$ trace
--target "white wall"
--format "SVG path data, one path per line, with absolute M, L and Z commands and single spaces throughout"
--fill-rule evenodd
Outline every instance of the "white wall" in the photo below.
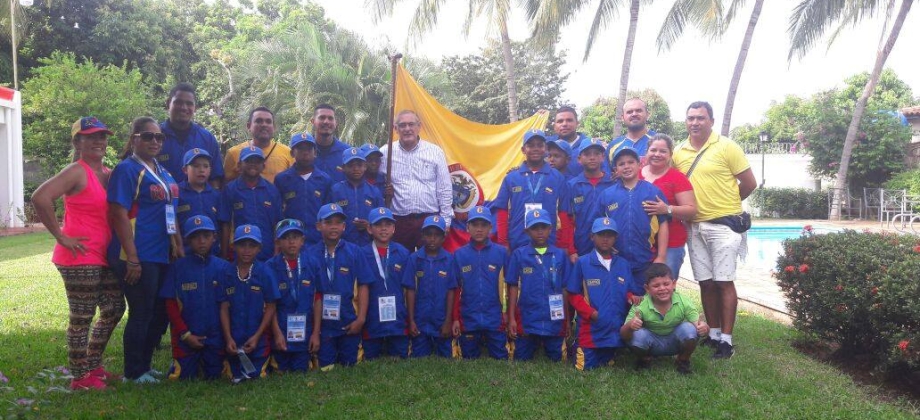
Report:
M 764 188 L 805 188 L 814 189 L 822 187 L 820 182 L 808 172 L 808 167 L 812 159 L 811 155 L 799 154 L 746 154 L 759 187 L 765 181 Z M 762 176 L 762 170 L 765 166 L 765 172 Z
M 25 224 L 18 216 L 24 211 L 23 188 L 23 167 L 21 117 L 21 97 L 19 92 L 4 88 L 0 88 L 4 90 L 1 94 L 11 95 L 11 100 L 0 98 L 0 226 L 15 227 L 21 227 Z

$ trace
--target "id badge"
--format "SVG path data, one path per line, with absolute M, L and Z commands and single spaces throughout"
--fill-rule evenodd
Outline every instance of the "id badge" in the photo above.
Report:
M 395 296 L 382 296 L 378 298 L 378 304 L 379 316 L 380 322 L 389 322 L 396 321 L 396 300 Z
M 305 342 L 306 322 L 306 315 L 296 314 L 289 314 L 287 317 L 287 333 L 286 337 L 287 341 L 292 343 L 297 342 Z
M 340 312 L 341 306 L 341 296 L 336 294 L 323 294 L 322 319 L 324 320 L 339 321 L 341 316 Z
M 171 204 L 165 204 L 165 213 L 167 233 L 171 235 L 176 234 L 177 232 L 176 215 L 174 206 Z
M 552 321 L 564 320 L 563 294 L 552 294 L 548 296 L 549 300 L 550 316 Z

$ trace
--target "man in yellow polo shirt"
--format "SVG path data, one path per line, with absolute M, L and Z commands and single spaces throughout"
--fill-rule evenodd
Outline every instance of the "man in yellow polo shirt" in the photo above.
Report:
M 751 194 L 756 187 L 756 181 L 741 147 L 730 139 L 713 132 L 714 119 L 711 105 L 706 102 L 694 102 L 687 109 L 686 124 L 690 138 L 673 152 L 673 165 L 687 175 L 694 189 L 698 211 L 689 227 L 688 249 L 694 278 L 699 282 L 704 313 L 711 328 L 706 343 L 716 349 L 713 358 L 726 360 L 734 354 L 732 336 L 737 307 L 737 294 L 734 284 L 737 258 L 742 250 L 744 233 L 737 233 L 727 226 L 712 221 L 725 216 L 742 214 L 741 202 Z
M 266 179 L 269 183 L 273 183 L 276 175 L 291 167 L 294 162 L 291 151 L 288 146 L 274 140 L 275 128 L 274 113 L 266 107 L 258 107 L 250 111 L 247 127 L 252 139 L 236 145 L 228 150 L 224 160 L 225 184 L 236 178 L 240 175 L 239 162 L 239 154 L 244 147 L 255 146 L 261 148 L 265 159 L 265 168 L 262 172 L 262 177 Z

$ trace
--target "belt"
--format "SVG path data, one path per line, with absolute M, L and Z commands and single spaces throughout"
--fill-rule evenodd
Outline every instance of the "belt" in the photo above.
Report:
M 400 219 L 417 219 L 424 218 L 430 216 L 436 215 L 438 213 L 411 213 L 413 214 L 401 215 L 394 215 L 395 218 Z

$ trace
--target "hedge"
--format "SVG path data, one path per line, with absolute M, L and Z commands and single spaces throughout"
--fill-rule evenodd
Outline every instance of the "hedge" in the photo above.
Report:
M 804 219 L 828 219 L 828 212 L 827 193 L 803 188 L 767 188 L 763 189 L 756 189 L 750 197 L 750 204 L 761 210 L 760 217 L 769 218 Z

